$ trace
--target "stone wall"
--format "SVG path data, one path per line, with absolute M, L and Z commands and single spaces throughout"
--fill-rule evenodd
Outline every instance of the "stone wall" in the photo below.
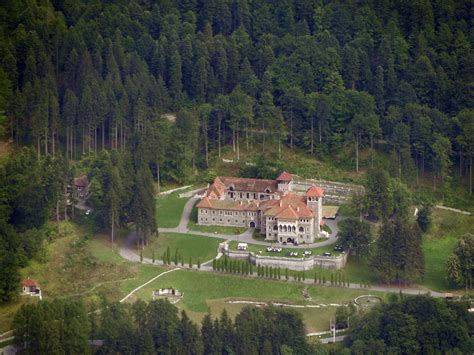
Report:
M 348 202 L 353 194 L 364 194 L 365 191 L 363 186 L 354 184 L 335 182 L 323 180 L 309 179 L 304 179 L 298 178 L 293 184 L 294 191 L 305 191 L 312 186 L 316 186 L 321 188 L 325 191 L 324 196 L 324 204 L 340 204 Z
M 231 258 L 248 261 L 254 265 L 285 268 L 292 270 L 301 271 L 310 270 L 316 267 L 328 269 L 340 269 L 344 267 L 347 261 L 348 256 L 347 252 L 338 256 L 325 257 L 323 256 L 312 256 L 304 258 L 267 256 L 256 255 L 255 253 L 247 251 L 242 251 L 230 250 L 226 245 L 222 249 L 223 254 Z

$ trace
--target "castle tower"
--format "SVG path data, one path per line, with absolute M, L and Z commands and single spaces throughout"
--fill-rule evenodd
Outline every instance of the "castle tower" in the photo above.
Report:
M 307 206 L 313 210 L 315 216 L 314 220 L 314 224 L 315 230 L 319 234 L 320 230 L 320 226 L 322 218 L 322 201 L 324 194 L 324 190 L 315 186 L 311 186 L 306 192 L 306 200 Z
M 278 176 L 276 180 L 278 184 L 278 190 L 282 192 L 288 192 L 292 190 L 292 186 L 293 178 L 291 174 L 285 171 L 279 176 Z

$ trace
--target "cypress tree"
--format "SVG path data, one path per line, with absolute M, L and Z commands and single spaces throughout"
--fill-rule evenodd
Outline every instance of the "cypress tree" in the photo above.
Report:
M 193 264 L 192 263 L 192 257 L 190 257 L 189 260 L 189 268 L 192 268 Z
M 201 266 L 201 264 L 200 259 L 197 260 L 197 266 L 199 270 Z
M 285 268 L 285 278 L 288 282 L 289 278 L 289 273 L 288 268 Z
M 216 259 L 213 259 L 212 265 L 214 272 L 216 270 L 217 266 Z
M 155 261 L 155 252 L 156 251 L 152 250 L 152 262 L 154 265 Z

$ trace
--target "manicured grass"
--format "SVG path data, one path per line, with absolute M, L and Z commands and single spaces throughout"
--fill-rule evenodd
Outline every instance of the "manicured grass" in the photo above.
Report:
M 188 224 L 188 229 L 192 230 L 209 233 L 223 234 L 232 235 L 240 234 L 245 232 L 246 228 L 242 227 L 217 226 L 197 225 L 197 219 L 198 211 L 196 207 L 197 201 L 194 205 L 191 213 L 190 220 Z
M 439 291 L 444 291 L 452 289 L 446 278 L 446 263 L 454 248 L 458 239 L 466 233 L 474 233 L 474 216 L 468 216 L 448 211 L 437 209 L 432 209 L 433 224 L 431 230 L 423 237 L 423 249 L 425 260 L 425 274 L 421 283 L 431 289 Z
M 171 257 L 172 262 L 177 248 L 178 254 L 183 256 L 185 263 L 188 263 L 190 256 L 193 260 L 193 263 L 196 263 L 198 259 L 202 262 L 207 261 L 216 256 L 219 243 L 223 242 L 223 239 L 206 237 L 189 234 L 167 233 L 161 233 L 158 238 L 153 240 L 145 249 L 143 253 L 143 257 L 152 258 L 152 252 L 154 251 L 156 260 L 161 259 L 169 246 Z
M 139 265 L 138 271 L 133 279 L 126 280 L 120 283 L 119 289 L 121 293 L 121 296 L 124 296 L 131 292 L 134 289 L 167 270 L 166 268 L 149 265 Z
M 242 300 L 269 301 L 279 301 L 294 304 L 326 304 L 335 303 L 339 304 L 346 303 L 360 295 L 366 294 L 370 291 L 341 288 L 322 287 L 315 285 L 306 285 L 283 281 L 274 281 L 186 270 L 180 270 L 168 274 L 144 287 L 131 297 L 131 302 L 137 299 L 150 300 L 152 291 L 164 287 L 174 287 L 184 292 L 184 299 L 176 305 L 187 311 L 197 320 L 210 310 L 213 311 L 213 316 L 218 316 L 221 309 L 225 308 L 231 310 L 232 314 L 236 314 L 243 305 L 236 307 L 225 302 L 226 299 L 232 298 Z M 335 307 L 328 311 L 321 309 L 299 309 L 305 315 L 305 320 L 309 329 L 328 329 L 329 316 L 334 316 Z M 308 302 L 304 300 L 303 293 L 305 288 L 311 296 L 313 301 Z M 369 292 L 385 298 L 386 293 Z
M 174 228 L 178 226 L 180 221 L 183 209 L 185 205 L 189 198 L 179 198 L 179 194 L 184 192 L 187 190 L 183 190 L 172 193 L 168 195 L 163 195 L 156 198 L 156 215 L 158 227 L 163 228 Z
M 353 256 L 350 256 L 346 265 L 344 268 L 339 270 L 327 269 L 316 267 L 311 270 L 305 271 L 305 279 L 314 280 L 315 273 L 317 277 L 317 280 L 325 278 L 326 282 L 326 285 L 330 285 L 331 276 L 332 274 L 335 282 L 338 274 L 343 275 L 345 282 L 365 285 L 375 284 L 376 280 L 374 279 L 373 274 L 370 270 L 366 260 L 361 260 L 357 259 Z M 290 270 L 289 273 L 292 276 L 296 276 L 299 272 Z M 282 270 L 282 278 L 284 274 Z
M 295 251 L 299 253 L 298 258 L 300 258 L 304 255 L 302 253 L 306 250 L 312 250 L 312 255 L 310 256 L 317 255 L 321 255 L 326 252 L 330 252 L 333 256 L 340 255 L 340 252 L 334 251 L 334 245 L 329 245 L 321 247 L 315 248 L 309 248 L 305 249 L 299 248 L 282 248 L 282 251 L 280 253 L 276 252 L 269 252 L 266 250 L 267 246 L 265 246 L 254 244 L 248 244 L 248 248 L 247 250 L 263 256 L 274 256 L 287 257 L 287 253 L 291 251 L 295 252 Z M 233 250 L 237 250 L 238 241 L 229 241 L 229 248 Z

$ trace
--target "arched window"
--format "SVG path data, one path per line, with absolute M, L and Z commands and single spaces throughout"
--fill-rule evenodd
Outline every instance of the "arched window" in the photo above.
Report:
M 304 228 L 303 227 L 299 227 L 299 232 L 304 232 Z
M 273 229 L 274 231 L 278 231 L 278 226 L 276 225 L 274 225 Z
M 267 188 L 265 191 L 268 195 L 271 191 L 270 190 L 270 189 Z
M 284 226 L 283 227 L 283 231 L 286 232 L 288 231 L 288 229 L 286 225 Z

